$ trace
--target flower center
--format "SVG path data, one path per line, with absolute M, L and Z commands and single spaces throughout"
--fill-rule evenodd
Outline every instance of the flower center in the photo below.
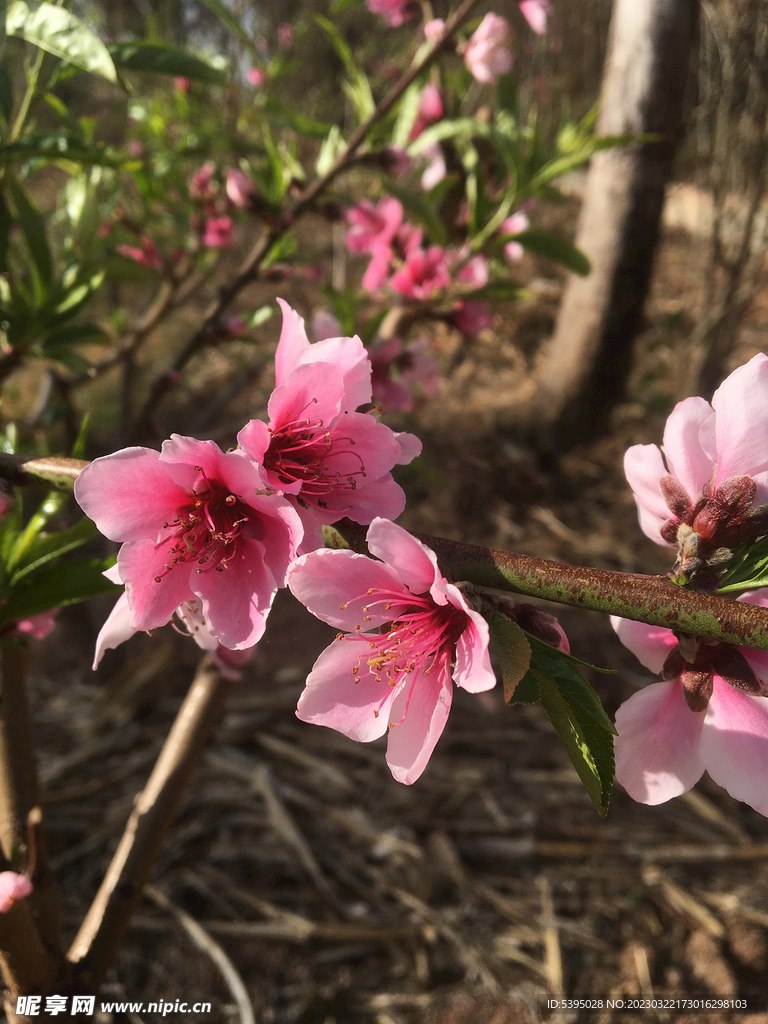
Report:
M 385 677 L 391 687 L 401 687 L 409 680 L 409 690 L 404 717 L 416 682 L 420 675 L 428 675 L 436 668 L 439 674 L 450 669 L 456 644 L 467 624 L 467 616 L 462 610 L 449 603 L 443 606 L 437 605 L 429 594 L 417 595 L 371 587 L 367 593 L 341 605 L 342 610 L 355 601 L 360 601 L 363 621 L 371 621 L 370 611 L 392 613 L 392 618 L 379 634 L 363 632 L 364 627 L 359 624 L 355 625 L 353 634 L 338 634 L 338 639 L 345 639 L 360 644 L 362 648 L 352 672 L 355 683 L 359 682 L 361 664 L 369 670 L 379 683 Z M 373 713 L 377 718 L 381 706 Z
M 287 412 L 282 423 L 274 429 L 270 429 L 271 441 L 264 458 L 265 468 L 274 473 L 283 484 L 302 483 L 298 499 L 306 505 L 320 509 L 327 509 L 327 495 L 336 491 L 356 488 L 358 479 L 366 477 L 365 466 L 361 457 L 354 449 L 356 441 L 325 429 L 323 421 L 304 414 L 317 399 L 312 399 L 312 403 L 291 419 Z
M 155 582 L 159 582 L 178 565 L 196 563 L 195 572 L 199 574 L 212 571 L 222 572 L 237 555 L 239 540 L 245 524 L 249 521 L 250 509 L 234 495 L 229 493 L 219 483 L 208 481 L 201 466 L 194 468 L 203 475 L 203 490 L 194 492 L 189 505 L 179 509 L 175 518 L 163 526 L 171 531 L 172 546 L 168 550 L 169 560 L 163 573 L 155 577 Z

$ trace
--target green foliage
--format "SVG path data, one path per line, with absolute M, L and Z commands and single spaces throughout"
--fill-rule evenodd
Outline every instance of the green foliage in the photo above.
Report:
M 109 43 L 108 50 L 116 68 L 122 71 L 140 71 L 175 76 L 182 76 L 212 85 L 226 85 L 227 77 L 219 70 L 200 58 L 180 48 L 155 42 Z
M 768 586 L 768 536 L 761 539 L 745 543 L 737 548 L 733 558 L 724 574 L 721 578 L 716 593 L 723 594 L 743 592 Z
M 100 40 L 80 19 L 63 8 L 46 2 L 28 3 L 23 0 L 11 0 L 6 13 L 6 31 L 9 36 L 18 36 L 55 55 L 78 69 L 99 75 L 113 82 L 117 80 L 116 69 L 107 47 Z
M 496 613 L 489 622 L 491 641 L 500 665 L 505 702 L 511 703 L 515 696 L 515 691 L 528 672 L 531 664 L 531 647 L 522 628 L 506 616 Z

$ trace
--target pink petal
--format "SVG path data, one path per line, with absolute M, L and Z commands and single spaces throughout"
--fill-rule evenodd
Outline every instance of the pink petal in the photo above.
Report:
M 350 503 L 343 508 L 332 496 L 327 507 L 337 509 L 333 521 L 337 521 L 341 514 L 362 525 L 367 525 L 378 517 L 392 520 L 398 518 L 405 508 L 405 493 L 389 473 L 384 476 L 352 491 L 337 492 L 341 495 L 346 495 Z
M 307 679 L 306 687 L 299 700 L 296 715 L 303 721 L 332 728 L 356 741 L 368 742 L 383 736 L 387 730 L 390 707 L 397 691 L 389 685 L 386 675 L 379 679 L 367 668 L 366 659 L 369 648 L 366 639 L 345 639 L 335 641 L 320 655 Z M 359 676 L 355 676 L 352 669 L 360 664 Z
M 552 8 L 549 0 L 519 0 L 519 8 L 532 30 L 541 36 L 546 33 L 548 16 L 552 14 Z
M 481 692 L 493 688 L 497 681 L 491 665 L 489 650 L 489 629 L 486 620 L 475 611 L 467 609 L 469 620 L 467 626 L 459 638 L 456 649 L 456 663 L 453 673 L 453 677 L 456 684 L 469 692 Z
M 768 356 L 760 352 L 746 364 L 734 370 L 713 395 L 712 405 L 716 411 L 716 435 L 718 460 L 717 473 L 717 483 L 721 484 L 731 476 L 751 475 L 768 469 L 768 449 L 764 441 L 768 433 Z
M 616 779 L 636 801 L 653 805 L 664 802 L 689 790 L 703 774 L 704 766 L 699 750 L 705 715 L 691 712 L 685 703 L 683 685 L 677 680 L 652 684 L 637 692 L 618 708 L 616 715 L 617 736 L 615 740 Z
M 172 617 L 177 607 L 194 596 L 190 585 L 191 565 L 177 565 L 166 572 L 171 541 L 167 539 L 157 543 L 151 540 L 140 540 L 123 544 L 118 555 L 118 565 L 121 578 L 125 581 L 127 598 L 132 612 L 131 625 L 134 630 L 150 630 L 166 624 Z M 156 582 L 156 577 L 162 577 L 160 582 Z
M 656 673 L 660 673 L 668 654 L 679 643 L 670 629 L 615 616 L 611 616 L 610 621 L 620 640 L 638 659 L 645 667 Z
M 376 517 L 372 522 L 367 532 L 367 543 L 370 552 L 389 566 L 409 589 L 413 594 L 423 594 L 429 591 L 436 581 L 444 582 L 437 563 L 437 558 L 432 551 L 401 527 L 383 518 Z M 437 603 L 445 604 L 448 598 L 444 598 Z
M 136 632 L 130 624 L 131 613 L 127 596 L 124 592 L 118 599 L 113 609 L 98 634 L 92 668 L 96 670 L 106 650 L 113 649 L 134 636 Z
M 178 508 L 189 502 L 189 490 L 179 484 L 160 459 L 160 454 L 152 449 L 133 447 L 96 459 L 80 473 L 74 487 L 75 496 L 82 509 L 97 525 L 101 533 L 114 541 L 129 541 L 158 536 L 167 520 L 174 517 Z M 189 479 L 190 487 L 197 474 L 190 466 Z
M 682 485 L 693 503 L 696 499 L 701 489 L 713 476 L 714 464 L 701 446 L 700 435 L 703 427 L 707 431 L 707 421 L 715 418 L 712 408 L 703 398 L 691 397 L 677 404 L 667 420 L 664 433 L 663 448 L 664 455 L 669 471 Z
M 768 816 L 768 698 L 750 695 L 737 690 L 715 675 L 714 689 L 705 717 L 705 723 L 701 738 L 701 758 L 712 779 L 727 790 L 734 798 L 746 802 L 761 814 Z
M 237 557 L 231 560 L 223 572 L 212 571 L 192 574 L 191 582 L 195 595 L 203 601 L 203 614 L 212 635 L 218 638 L 223 647 L 238 650 L 246 649 L 255 645 L 264 633 L 267 618 L 278 587 L 276 580 L 265 560 L 265 544 L 240 536 Z
M 33 889 L 31 882 L 24 876 L 12 871 L 2 871 L 0 875 L 0 913 L 7 913 L 16 902 L 29 896 Z
M 365 623 L 361 609 L 364 603 L 354 599 L 367 594 L 371 588 L 378 590 L 391 590 L 398 594 L 406 591 L 396 572 L 387 565 L 363 555 L 344 550 L 319 549 L 294 561 L 288 571 L 288 587 L 294 595 L 313 615 L 337 629 L 352 632 L 357 624 L 368 632 L 392 619 L 384 606 L 374 606 L 367 613 L 371 622 Z M 373 601 L 377 598 L 372 595 L 369 600 Z
M 369 404 L 371 400 L 371 364 L 368 352 L 359 337 L 329 338 L 309 346 L 302 358 L 302 364 L 316 362 L 329 363 L 333 365 L 335 373 L 340 374 L 343 382 L 343 394 L 342 411 L 351 412 L 360 406 Z
M 333 363 L 313 362 L 300 365 L 292 370 L 285 382 L 274 390 L 269 400 L 268 407 L 271 429 L 276 431 L 290 422 L 309 420 L 308 430 L 321 434 L 323 428 L 316 425 L 322 423 L 326 430 L 341 411 L 344 394 L 342 378 Z
M 624 458 L 624 471 L 635 498 L 642 530 L 655 543 L 664 544 L 659 532 L 661 525 L 672 516 L 662 495 L 659 485 L 661 478 L 667 474 L 660 449 L 654 445 L 636 445 L 628 448 Z
M 407 678 L 392 706 L 386 759 L 395 780 L 407 785 L 414 783 L 423 772 L 446 724 L 452 701 L 452 687 L 447 672 L 418 676 L 411 690 Z
M 271 438 L 267 424 L 259 420 L 250 420 L 240 431 L 237 436 L 238 443 L 251 458 L 262 465 L 264 456 L 269 446 Z M 302 486 L 298 483 L 298 489 Z
M 310 345 L 307 337 L 303 318 L 282 299 L 278 298 L 277 301 L 282 311 L 283 319 L 281 334 L 275 356 L 276 383 L 278 387 L 283 384 L 289 374 L 302 360 Z
M 406 465 L 422 453 L 422 443 L 420 439 L 414 435 L 407 432 L 395 432 L 394 435 L 400 447 L 400 454 L 397 460 L 397 464 L 402 465 Z

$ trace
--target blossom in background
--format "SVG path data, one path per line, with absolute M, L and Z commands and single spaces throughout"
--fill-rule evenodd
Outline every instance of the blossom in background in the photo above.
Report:
M 420 155 L 427 160 L 428 164 L 422 175 L 421 184 L 424 191 L 429 191 L 445 178 L 447 170 L 445 155 L 439 142 L 434 142 L 422 150 Z
M 19 634 L 37 639 L 44 639 L 53 629 L 56 624 L 56 619 L 59 609 L 57 608 L 23 619 L 17 620 L 14 625 L 14 630 Z
M 641 528 L 649 538 L 659 544 L 686 543 L 692 533 L 703 539 L 710 548 L 737 543 L 748 537 L 768 533 L 768 510 L 760 506 L 768 500 L 768 381 L 768 356 L 761 353 L 731 373 L 715 393 L 711 405 L 702 398 L 692 397 L 677 404 L 666 422 L 662 449 L 653 444 L 632 446 L 625 454 L 624 469 L 636 501 Z
M 137 246 L 122 244 L 117 246 L 117 252 L 126 257 L 133 260 L 150 269 L 157 271 L 163 270 L 164 266 L 163 258 L 153 241 L 148 236 L 142 236 L 140 240 L 141 245 Z
M 225 192 L 230 202 L 239 209 L 252 209 L 258 195 L 258 191 L 255 182 L 240 169 L 228 168 L 226 174 Z
M 281 49 L 286 50 L 290 49 L 293 44 L 293 30 L 290 24 L 286 23 L 279 24 L 277 31 L 278 44 Z
M 530 223 L 527 214 L 521 210 L 518 211 L 503 221 L 499 228 L 499 235 L 516 235 L 528 230 Z M 523 258 L 525 248 L 517 241 L 512 239 L 504 244 L 503 249 L 506 260 L 511 264 L 518 262 Z
M 185 94 L 190 92 L 192 84 L 191 79 L 185 76 L 175 76 L 173 79 L 174 88 L 179 92 Z
M 410 412 L 416 408 L 416 394 L 420 391 L 427 397 L 432 397 L 437 393 L 438 375 L 438 362 L 429 350 L 429 341 L 422 337 L 404 346 L 400 338 L 392 338 L 370 349 L 372 369 L 372 385 L 373 401 L 387 412 Z
M 259 67 L 250 67 L 246 73 L 246 77 L 249 84 L 255 87 L 258 87 L 264 84 L 266 77 L 265 73 Z
M 465 47 L 464 58 L 466 65 L 476 80 L 484 84 L 494 84 L 499 76 L 507 73 L 511 70 L 513 61 L 510 45 L 511 29 L 506 19 L 493 13 L 488 13 L 473 34 Z
M 431 246 L 427 249 L 415 249 L 407 254 L 404 264 L 390 279 L 389 286 L 394 290 L 410 298 L 421 300 L 427 299 L 437 291 L 448 286 L 451 282 L 445 250 L 438 246 Z
M 392 197 L 386 197 L 375 204 L 365 200 L 348 210 L 346 216 L 351 227 L 346 236 L 346 244 L 350 251 L 358 253 L 371 252 L 376 248 L 389 246 L 403 220 L 403 207 L 399 200 Z
M 430 125 L 442 119 L 444 115 L 444 108 L 439 89 L 432 83 L 427 83 L 421 91 L 419 98 L 416 117 L 409 136 L 410 141 L 415 139 Z
M 371 249 L 372 257 L 361 282 L 363 288 L 372 293 L 384 285 L 392 272 L 396 256 L 401 259 L 406 257 L 413 251 L 420 249 L 423 235 L 422 229 L 404 222 L 398 229 L 390 245 L 378 244 Z
M 216 169 L 216 165 L 212 160 L 208 160 L 195 172 L 190 176 L 189 183 L 189 192 L 192 200 L 200 202 L 209 202 L 215 198 L 216 188 L 213 179 Z
M 397 27 L 401 25 L 411 17 L 411 0 L 366 0 L 368 8 L 372 13 L 376 13 L 381 15 L 390 27 Z
M 435 43 L 443 37 L 445 30 L 445 23 L 443 19 L 436 18 L 429 21 L 424 24 L 424 34 L 428 42 Z
M 684 637 L 679 640 L 670 630 L 612 616 L 612 623 L 622 643 L 650 670 L 663 673 L 664 681 L 645 686 L 621 705 L 616 714 L 616 778 L 635 801 L 656 805 L 688 791 L 706 771 L 735 798 L 744 801 L 763 814 L 768 814 L 768 701 L 764 681 L 768 680 L 768 653 Z M 739 600 L 768 607 L 768 591 L 764 590 L 740 596 Z
M 330 338 L 337 338 L 341 336 L 342 332 L 341 327 L 336 317 L 330 311 L 321 309 L 315 312 L 312 317 L 310 329 L 313 337 L 316 342 L 323 341 Z
M 301 522 L 287 499 L 271 493 L 261 469 L 242 450 L 225 454 L 214 442 L 173 435 L 158 451 L 138 446 L 97 459 L 82 471 L 75 484 L 75 497 L 84 511 L 108 539 L 123 542 L 116 565 L 120 581 L 125 584 L 132 630 L 150 630 L 166 624 L 181 605 L 199 598 L 211 633 L 227 648 L 242 649 L 253 646 L 262 635 L 276 590 L 284 584 L 286 568 L 297 552 L 303 533 Z
M 317 617 L 342 631 L 314 664 L 296 711 L 302 721 L 328 726 L 355 740 L 367 742 L 389 733 L 386 760 L 396 781 L 411 785 L 422 774 L 446 723 L 452 700 L 452 682 L 473 693 L 488 690 L 496 683 L 489 656 L 489 629 L 482 616 L 470 608 L 461 591 L 442 576 L 434 553 L 399 526 L 377 517 L 367 532 L 367 546 L 376 559 L 346 551 L 319 550 L 299 558 L 289 569 L 288 584 L 293 594 Z
M 493 325 L 493 315 L 487 302 L 480 300 L 465 300 L 458 303 L 456 308 L 452 314 L 451 319 L 455 326 L 464 334 L 469 337 L 475 337 L 480 331 L 490 329 Z
M 552 6 L 549 0 L 521 0 L 518 4 L 519 8 L 532 30 L 540 35 L 545 34 L 547 29 L 547 19 L 552 13 Z
M 412 169 L 413 163 L 412 159 L 403 147 L 396 145 L 392 145 L 381 151 L 381 163 L 385 171 L 395 177 L 399 177 L 407 173 Z
M 276 356 L 276 387 L 268 402 L 269 424 L 253 419 L 238 433 L 238 441 L 244 450 L 264 468 L 268 483 L 288 497 L 304 523 L 305 535 L 302 551 L 308 551 L 322 544 L 321 527 L 345 517 L 366 525 L 378 514 L 395 519 L 404 509 L 405 495 L 390 473 L 395 464 L 407 464 L 422 450 L 419 440 L 409 433 L 397 434 L 369 414 L 357 413 L 357 407 L 371 403 L 371 362 L 360 338 L 333 338 L 310 345 L 302 319 L 285 301 L 278 299 L 283 313 L 283 326 Z
M 7 913 L 16 902 L 29 896 L 33 889 L 31 882 L 24 876 L 12 871 L 2 871 L 0 875 L 0 913 Z
M 234 224 L 231 218 L 225 215 L 223 216 L 208 218 L 205 222 L 202 239 L 202 243 L 205 248 L 222 248 L 229 247 L 233 242 Z

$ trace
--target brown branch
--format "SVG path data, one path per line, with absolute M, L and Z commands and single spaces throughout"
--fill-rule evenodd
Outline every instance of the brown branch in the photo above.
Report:
M 216 324 L 236 296 L 247 286 L 257 279 L 261 263 L 277 241 L 293 227 L 297 219 L 311 208 L 318 197 L 337 177 L 354 163 L 357 152 L 373 126 L 383 118 L 412 83 L 428 68 L 468 17 L 480 0 L 464 0 L 456 12 L 447 19 L 443 36 L 431 46 L 417 63 L 405 73 L 352 135 L 346 147 L 329 170 L 309 184 L 297 201 L 293 208 L 265 229 L 261 237 L 244 261 L 234 279 L 220 289 L 217 297 L 207 308 L 200 326 L 192 335 L 176 358 L 171 369 L 157 378 L 150 390 L 149 396 L 134 425 L 132 436 L 141 439 L 147 432 L 153 412 L 168 388 L 168 373 L 178 373 L 197 352 L 207 343 Z
M 231 685 L 208 660 L 204 659 L 163 747 L 154 769 L 135 806 L 103 882 L 69 951 L 68 958 L 75 964 L 78 980 L 92 991 L 101 983 L 128 929 L 131 917 L 141 899 L 143 890 L 162 848 L 166 836 L 194 772 L 203 754 L 206 743 L 222 712 Z

